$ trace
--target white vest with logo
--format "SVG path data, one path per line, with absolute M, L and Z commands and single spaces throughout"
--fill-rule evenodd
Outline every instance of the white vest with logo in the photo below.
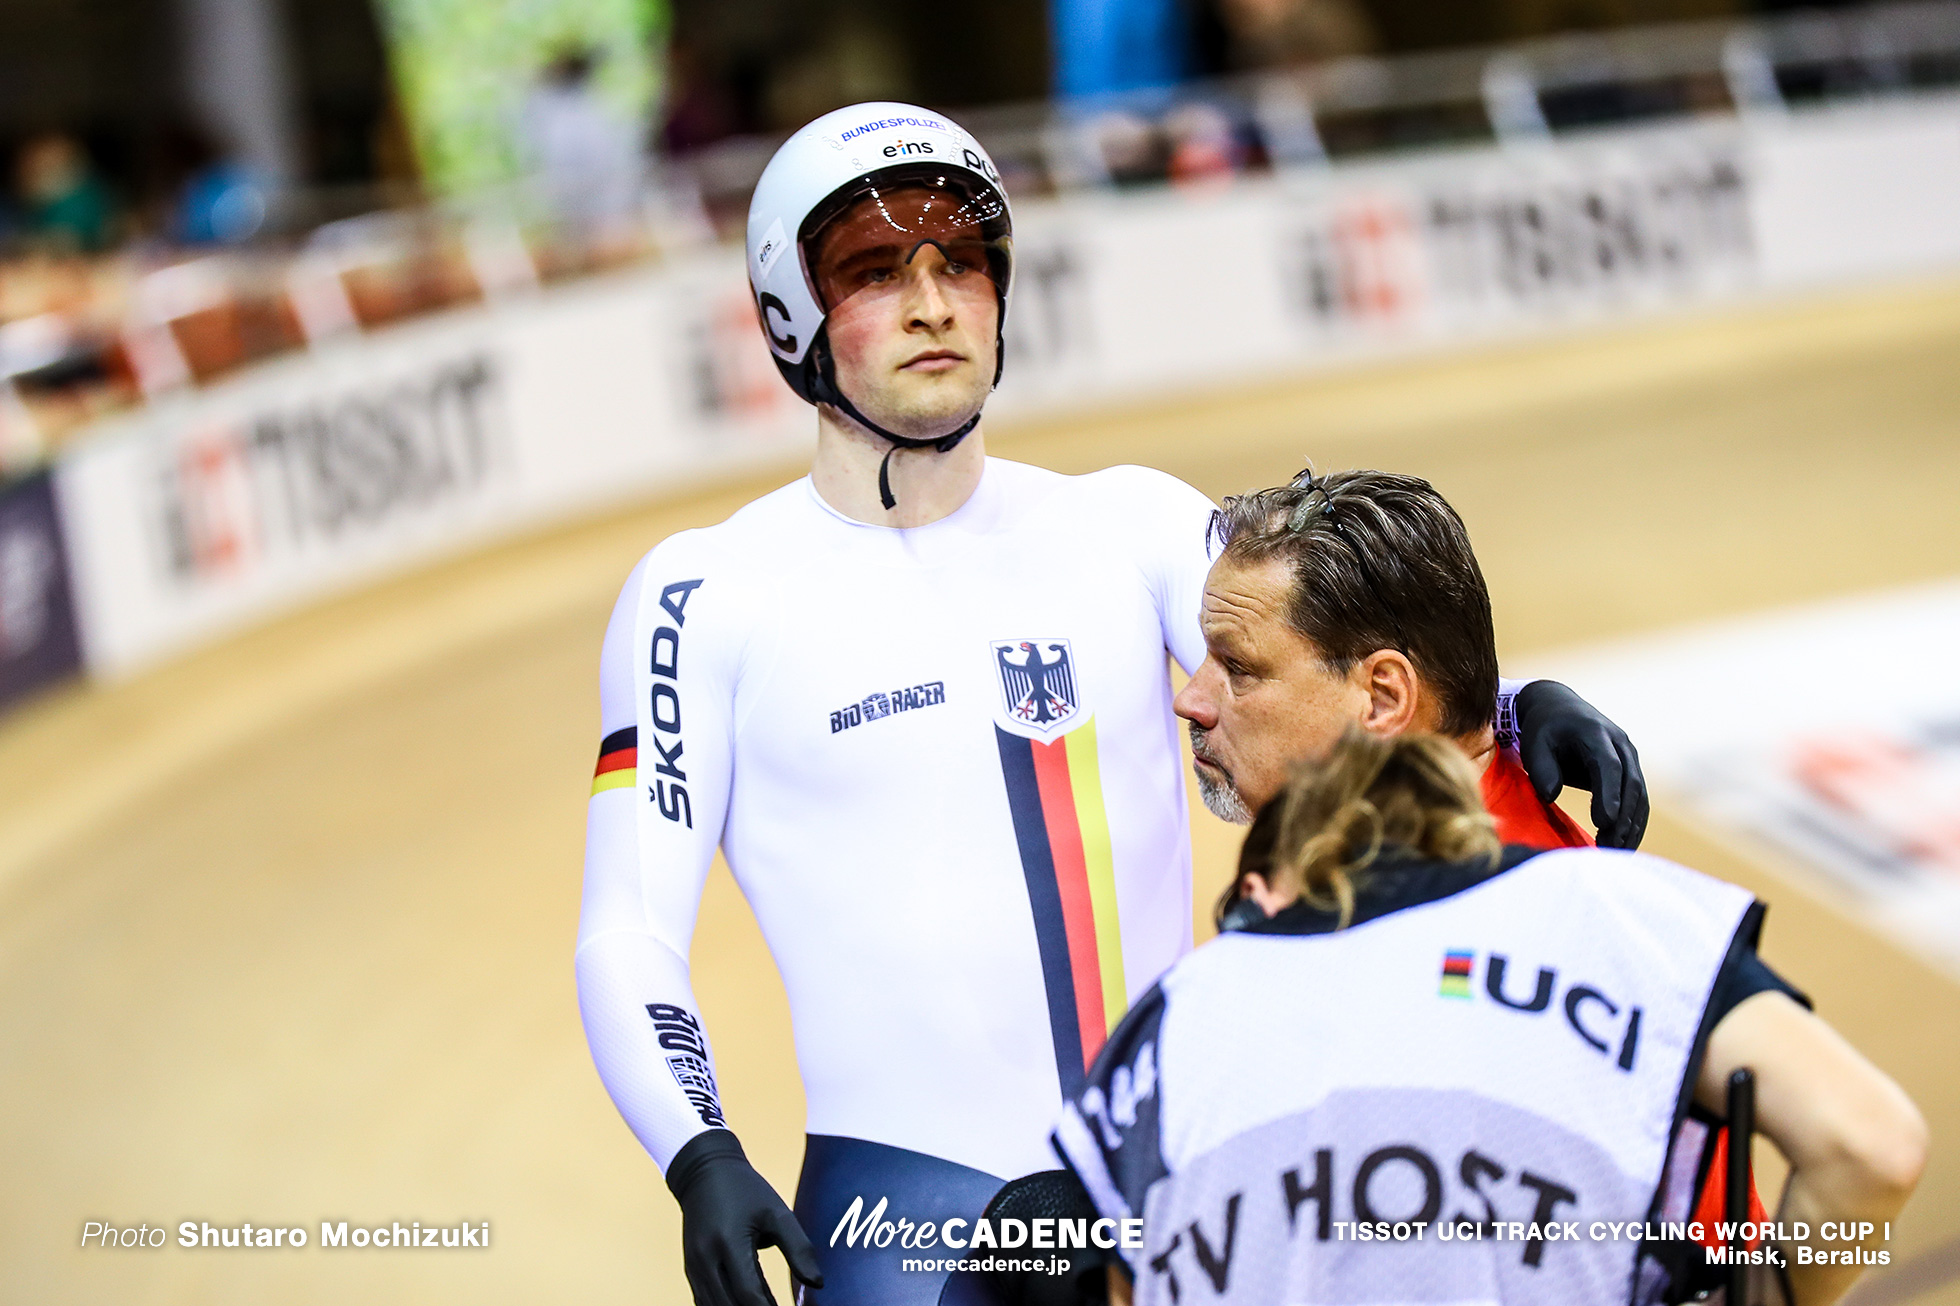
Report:
M 1087 1094 L 1066 1112 L 1056 1140 L 1103 1209 L 1142 1207 L 1146 1246 L 1128 1253 L 1140 1303 L 1543 1303 L 1554 1306 L 1635 1301 L 1641 1230 L 1653 1211 L 1716 979 L 1738 946 L 1753 944 L 1759 909 L 1747 892 L 1654 857 L 1588 848 L 1546 853 L 1470 889 L 1332 934 L 1229 934 L 1184 960 L 1163 979 L 1160 1015 L 1114 1041 Z

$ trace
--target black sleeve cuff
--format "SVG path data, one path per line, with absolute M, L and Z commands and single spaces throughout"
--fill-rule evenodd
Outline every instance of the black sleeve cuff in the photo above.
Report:
M 1717 1023 L 1731 1011 L 1749 998 L 1764 992 L 1781 992 L 1809 1010 L 1813 1007 L 1811 998 L 1775 972 L 1752 949 L 1743 953 L 1719 976 L 1710 1000 L 1713 1023 Z

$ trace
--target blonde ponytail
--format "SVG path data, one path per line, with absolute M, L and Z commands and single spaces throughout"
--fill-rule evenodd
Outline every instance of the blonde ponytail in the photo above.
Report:
M 1477 774 L 1459 747 L 1438 735 L 1409 734 L 1383 739 L 1352 726 L 1324 761 L 1296 765 L 1286 788 L 1261 811 L 1241 853 L 1240 873 L 1259 872 L 1276 892 L 1296 891 L 1312 906 L 1338 913 L 1341 929 L 1351 924 L 1357 890 L 1386 847 L 1395 846 L 1427 858 L 1455 862 L 1484 858 L 1494 865 L 1501 846 L 1482 803 Z

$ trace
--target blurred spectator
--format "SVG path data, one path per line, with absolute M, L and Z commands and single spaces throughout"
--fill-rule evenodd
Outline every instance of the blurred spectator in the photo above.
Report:
M 179 240 L 192 245 L 232 245 L 248 241 L 261 230 L 267 217 L 270 187 L 261 174 L 239 161 L 219 160 L 199 170 L 185 183 L 176 209 L 173 230 Z
M 1180 82 L 1193 71 L 1191 16 L 1181 0 L 1051 0 L 1052 45 L 1055 89 L 1063 98 L 1092 100 L 1114 94 L 1167 87 Z
M 1233 68 L 1246 71 L 1283 68 L 1370 53 L 1377 48 L 1377 37 L 1371 19 L 1356 0 L 1217 0 L 1219 17 L 1228 33 L 1228 60 Z
M 1157 126 L 1142 114 L 1126 110 L 1112 110 L 1099 115 L 1089 127 L 1107 180 L 1119 186 L 1159 181 L 1167 174 L 1167 160 L 1164 139 Z
M 96 174 L 84 148 L 71 136 L 56 131 L 31 139 L 16 155 L 16 185 L 27 234 L 34 241 L 59 250 L 99 251 L 107 246 L 114 234 L 116 215 L 112 196 Z
M 1168 176 L 1176 184 L 1193 184 L 1228 179 L 1244 169 L 1249 159 L 1249 151 L 1240 129 L 1231 116 L 1216 105 L 1200 100 L 1181 104 L 1164 117 L 1163 131 L 1169 142 Z
M 177 245 L 204 247 L 242 244 L 263 232 L 275 195 L 272 181 L 261 172 L 222 150 L 207 129 L 181 118 L 166 118 L 154 128 L 145 146 L 142 171 L 134 188 L 138 200 L 125 225 L 133 230 L 124 234 L 153 234 Z
M 599 55 L 590 49 L 569 49 L 554 57 L 523 106 L 519 133 L 527 167 L 542 185 L 545 203 L 564 237 L 576 243 L 604 243 L 620 237 L 638 210 L 644 169 L 637 129 L 602 100 L 591 83 Z

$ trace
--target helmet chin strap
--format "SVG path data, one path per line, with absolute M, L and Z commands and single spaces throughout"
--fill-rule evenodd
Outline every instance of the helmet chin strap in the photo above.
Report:
M 821 335 L 813 344 L 811 354 L 816 355 L 815 382 L 810 388 L 815 401 L 833 406 L 864 428 L 885 439 L 892 445 L 880 463 L 879 488 L 882 507 L 889 512 L 896 507 L 896 500 L 890 486 L 889 465 L 892 457 L 900 449 L 917 449 L 930 448 L 940 453 L 950 452 L 979 424 L 981 414 L 977 412 L 958 428 L 944 436 L 921 438 L 904 436 L 888 430 L 870 419 L 844 394 L 836 383 L 827 338 Z
M 892 458 L 900 448 L 913 449 L 930 448 L 939 453 L 949 452 L 977 426 L 981 415 L 977 412 L 954 431 L 943 437 L 921 439 L 899 436 L 873 423 L 846 399 L 837 406 L 855 421 L 891 442 L 893 447 L 889 449 L 879 464 L 879 488 L 882 507 L 889 512 L 896 507 L 896 500 L 890 485 L 889 466 Z

